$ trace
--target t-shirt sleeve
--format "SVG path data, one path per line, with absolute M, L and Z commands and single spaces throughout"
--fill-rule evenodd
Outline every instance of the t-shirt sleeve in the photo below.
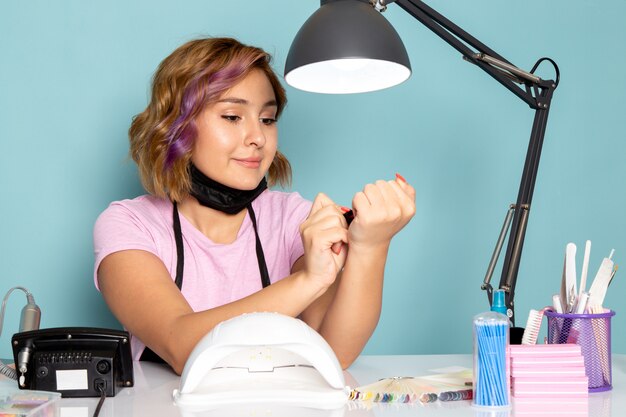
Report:
M 290 195 L 289 208 L 290 206 L 289 214 L 286 219 L 288 232 L 286 238 L 288 239 L 287 243 L 290 248 L 290 264 L 293 268 L 293 265 L 300 257 L 304 255 L 304 249 L 300 231 L 300 225 L 305 221 L 309 214 L 312 204 L 312 202 L 303 198 L 299 193 L 293 193 Z
M 93 234 L 95 260 L 94 269 L 94 283 L 98 289 L 97 273 L 100 264 L 105 257 L 118 251 L 135 249 L 148 251 L 158 256 L 157 248 L 149 230 L 145 226 L 140 217 L 122 204 L 118 202 L 114 202 L 99 216 L 95 223 Z

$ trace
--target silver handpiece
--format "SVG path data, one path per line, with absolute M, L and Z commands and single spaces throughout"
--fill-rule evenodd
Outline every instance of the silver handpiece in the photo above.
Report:
M 40 325 L 41 313 L 39 306 L 35 303 L 34 298 L 31 294 L 27 294 L 27 303 L 21 311 L 21 315 L 19 331 L 21 332 L 34 330 L 38 330 Z
M 41 314 L 39 306 L 35 303 L 33 295 L 29 293 L 27 295 L 27 305 L 21 310 L 20 328 L 20 332 L 35 330 L 39 329 Z M 25 378 L 24 374 L 28 372 L 28 364 L 31 358 L 32 349 L 29 347 L 25 347 L 18 352 L 17 363 L 17 368 L 20 373 L 20 376 L 18 380 L 20 387 L 25 388 Z

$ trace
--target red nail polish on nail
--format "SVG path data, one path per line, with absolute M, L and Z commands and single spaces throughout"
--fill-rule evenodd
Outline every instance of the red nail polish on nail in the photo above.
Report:
M 346 207 L 342 206 L 341 205 L 340 210 L 344 213 L 346 213 L 350 211 L 350 209 Z
M 407 183 L 406 179 L 401 175 L 398 173 L 396 173 L 396 178 L 402 181 L 402 182 Z

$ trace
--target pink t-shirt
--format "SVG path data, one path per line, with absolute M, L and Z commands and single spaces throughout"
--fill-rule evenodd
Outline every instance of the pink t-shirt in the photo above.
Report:
M 194 311 L 200 311 L 216 307 L 245 297 L 260 290 L 262 286 L 255 247 L 255 233 L 249 216 L 245 217 L 235 241 L 230 244 L 218 244 L 213 242 L 190 223 L 184 216 L 180 215 L 184 252 L 183 294 Z M 94 279 L 97 288 L 97 272 L 101 261 L 108 255 L 118 251 L 135 249 L 148 251 L 160 258 L 174 280 L 176 274 L 177 256 L 172 221 L 173 209 L 171 201 L 147 195 L 130 200 L 113 202 L 97 219 L 94 229 L 94 244 L 95 256 Z M 256 216 L 258 230 L 271 282 L 275 282 L 289 275 L 294 263 L 304 252 L 298 226 L 307 218 L 312 203 L 298 194 L 266 190 L 251 203 Z M 134 359 L 139 359 L 146 345 L 131 335 L 131 345 Z

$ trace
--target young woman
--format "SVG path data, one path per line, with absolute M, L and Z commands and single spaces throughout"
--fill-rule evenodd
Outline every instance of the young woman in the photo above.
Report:
M 99 217 L 94 228 L 95 282 L 114 315 L 130 333 L 134 359 L 163 359 L 179 374 L 197 341 L 220 322 L 247 312 L 272 311 L 300 318 L 322 335 L 332 347 L 343 367 L 348 367 L 360 353 L 377 325 L 381 308 L 384 267 L 391 238 L 406 225 L 415 212 L 415 191 L 399 174 L 394 180 L 371 183 L 353 197 L 354 220 L 349 226 L 342 214 L 347 210 L 320 193 L 312 203 L 295 194 L 268 190 L 274 183 L 289 184 L 291 172 L 289 161 L 277 150 L 277 120 L 286 103 L 285 91 L 271 67 L 268 53 L 224 37 L 190 41 L 177 49 L 161 63 L 153 79 L 151 101 L 145 110 L 134 118 L 129 132 L 132 157 L 138 165 L 142 182 L 149 195 L 112 203 Z

